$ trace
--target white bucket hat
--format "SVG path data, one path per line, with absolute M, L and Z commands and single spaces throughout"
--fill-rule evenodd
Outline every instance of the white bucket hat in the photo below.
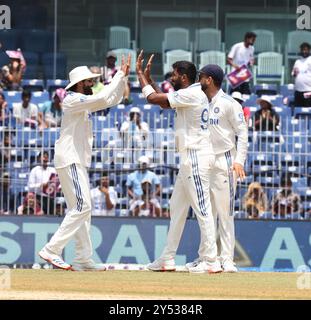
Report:
M 245 100 L 240 92 L 236 91 L 234 91 L 233 93 L 232 91 L 231 97 L 238 100 L 242 102 L 246 101 Z
M 96 78 L 102 75 L 98 74 L 95 74 L 90 71 L 87 66 L 79 66 L 70 71 L 69 76 L 69 80 L 70 82 L 65 89 L 66 90 L 67 90 L 79 82 L 87 79 Z
M 271 101 L 273 99 L 269 98 L 271 97 L 267 95 L 263 95 L 255 101 L 257 102 L 255 103 L 259 104 L 263 101 L 264 101 L 268 103 L 269 103 L 271 108 L 273 107 L 273 105 Z
M 150 163 L 150 159 L 146 156 L 141 156 L 138 160 L 139 163 L 143 163 L 148 164 Z

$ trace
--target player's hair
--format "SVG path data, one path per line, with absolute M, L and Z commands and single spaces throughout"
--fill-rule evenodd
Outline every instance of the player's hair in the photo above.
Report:
M 23 90 L 22 95 L 21 94 L 22 99 L 28 97 L 30 100 L 32 95 L 31 92 L 27 90 Z
M 249 31 L 251 32 L 246 32 L 244 36 L 244 40 L 251 38 L 256 38 L 257 36 L 257 34 L 253 32 Z
M 5 96 L 3 93 L 0 93 L 0 95 L 4 101 L 5 99 L 6 101 Z
M 186 75 L 190 83 L 193 84 L 196 80 L 197 70 L 194 64 L 188 61 L 176 61 L 172 66 L 174 70 L 175 68 L 179 75 Z
M 308 48 L 309 51 L 311 49 L 311 45 L 309 43 L 305 42 L 303 42 L 300 46 L 300 50 L 305 49 L 303 48 Z
M 281 177 L 281 181 L 280 184 L 282 187 L 286 186 L 290 185 L 288 186 L 292 186 L 291 176 L 287 174 L 285 174 Z

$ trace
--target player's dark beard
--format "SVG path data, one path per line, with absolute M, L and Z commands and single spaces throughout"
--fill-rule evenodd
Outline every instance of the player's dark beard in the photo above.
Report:
M 203 92 L 205 92 L 207 89 L 208 87 L 205 82 L 203 85 L 201 82 L 201 87 Z
M 93 95 L 93 92 L 91 87 L 87 86 L 83 86 L 83 90 L 85 95 Z
M 310 53 L 308 52 L 302 52 L 302 54 L 301 54 L 303 58 L 305 58 L 309 57 Z
M 179 81 L 175 82 L 172 82 L 172 85 L 175 91 L 179 91 L 177 90 L 181 89 L 181 82 Z

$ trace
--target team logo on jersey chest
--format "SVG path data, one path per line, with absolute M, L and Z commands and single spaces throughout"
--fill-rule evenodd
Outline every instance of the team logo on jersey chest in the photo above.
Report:
M 215 107 L 213 110 L 214 113 L 217 114 L 221 111 L 220 110 L 219 107 Z

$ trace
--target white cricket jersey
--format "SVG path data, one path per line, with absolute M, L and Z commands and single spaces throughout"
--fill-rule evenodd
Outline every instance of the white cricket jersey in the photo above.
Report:
M 209 130 L 208 131 L 209 105 L 208 100 L 204 92 L 202 91 L 200 83 L 196 83 L 186 88 L 178 90 L 179 91 L 168 93 L 167 95 L 171 108 L 176 109 L 176 113 L 177 115 L 175 123 L 176 133 L 176 145 L 179 152 L 185 151 L 188 149 L 204 149 L 208 151 L 212 154 L 214 154 L 211 141 Z
M 233 63 L 239 66 L 242 66 L 243 64 L 248 65 L 250 61 L 254 59 L 254 46 L 250 45 L 249 47 L 245 47 L 244 41 L 233 45 L 227 57 L 233 59 Z
M 228 95 L 224 93 L 221 88 L 216 95 L 212 99 L 209 105 L 209 129 L 214 151 L 216 155 L 229 151 L 236 147 L 236 136 L 238 137 L 237 146 L 237 154 L 234 161 L 242 165 L 243 165 L 246 159 L 248 136 L 248 131 L 243 112 L 242 107 L 238 102 Z
M 293 72 L 296 67 L 298 69 L 298 73 L 295 79 L 295 90 L 301 92 L 307 92 L 311 91 L 311 56 L 310 56 L 306 58 L 301 58 L 295 61 L 295 63 L 293 67 Z
M 55 156 L 54 160 L 55 164 L 55 168 L 63 168 L 75 163 L 87 167 L 89 167 L 91 163 L 91 154 L 93 139 L 91 112 L 94 112 L 98 110 L 105 109 L 118 104 L 122 99 L 127 79 L 122 71 L 118 71 L 110 84 L 105 86 L 100 92 L 94 95 L 84 95 L 80 93 L 69 92 L 62 103 L 63 114 L 60 133 L 60 137 L 55 144 Z

